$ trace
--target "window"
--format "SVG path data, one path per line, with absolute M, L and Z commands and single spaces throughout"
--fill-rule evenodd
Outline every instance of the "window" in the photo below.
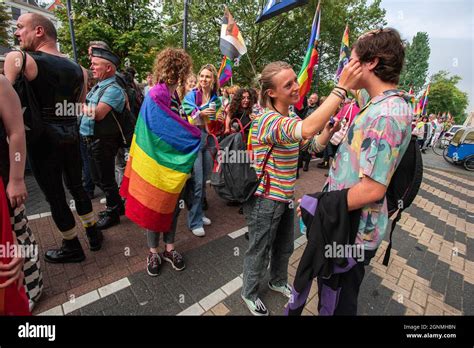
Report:
M 12 27 L 12 33 L 14 45 L 17 46 L 19 45 L 19 42 L 17 38 L 14 34 L 17 29 L 16 27 Z
M 17 20 L 21 15 L 21 10 L 18 8 L 12 6 L 11 9 L 12 14 L 12 18 L 13 20 Z

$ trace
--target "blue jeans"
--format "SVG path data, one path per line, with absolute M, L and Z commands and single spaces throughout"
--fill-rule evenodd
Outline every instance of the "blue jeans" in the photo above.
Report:
M 87 150 L 87 146 L 82 137 L 81 135 L 80 140 L 80 149 L 82 161 L 83 181 L 83 186 L 86 191 L 88 194 L 92 193 L 93 195 L 95 187 L 91 174 L 89 162 L 90 161 L 88 157 L 89 157 Z
M 258 293 L 260 281 L 265 275 L 271 256 L 270 273 L 270 282 L 276 286 L 282 286 L 287 284 L 288 280 L 288 267 L 289 259 L 294 249 L 294 209 L 287 203 L 254 196 L 243 204 L 243 210 L 248 224 L 249 240 L 249 245 L 244 258 L 242 295 L 247 299 L 254 301 L 258 298 Z
M 203 129 L 201 129 L 201 142 L 197 157 L 194 164 L 193 171 L 191 179 L 193 184 L 193 200 L 188 215 L 188 226 L 191 230 L 203 227 L 202 219 L 204 215 L 202 208 L 202 203 L 205 196 L 205 186 L 210 174 L 212 167 L 212 162 L 213 162 L 210 150 L 215 147 L 214 141 L 209 138 L 209 147 L 207 144 L 208 133 Z

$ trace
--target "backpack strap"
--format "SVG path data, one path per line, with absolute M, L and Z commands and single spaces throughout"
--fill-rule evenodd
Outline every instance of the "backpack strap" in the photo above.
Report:
M 401 215 L 403 211 L 403 209 L 399 209 L 397 215 L 393 221 L 392 221 L 390 233 L 389 242 L 384 256 L 383 263 L 384 266 L 388 266 L 388 264 L 390 257 L 392 245 L 392 240 L 393 232 L 396 226 L 397 222 L 401 219 Z
M 259 178 L 259 182 L 261 182 L 264 177 L 265 179 L 265 192 L 264 190 L 265 195 L 268 194 L 270 187 L 270 177 L 268 173 L 265 169 L 268 161 L 273 150 L 274 146 L 274 144 L 273 143 L 270 149 L 267 153 L 264 159 L 262 168 L 262 172 Z

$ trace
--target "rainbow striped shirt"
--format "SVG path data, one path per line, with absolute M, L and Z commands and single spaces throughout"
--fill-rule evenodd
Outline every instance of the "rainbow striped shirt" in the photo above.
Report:
M 288 116 L 284 116 L 274 111 L 266 110 L 266 112 L 252 122 L 251 137 L 251 147 L 255 157 L 255 167 L 258 177 L 262 172 L 263 162 L 268 151 L 274 145 L 272 153 L 270 156 L 265 169 L 269 175 L 263 179 L 258 188 L 255 195 L 278 201 L 288 202 L 294 199 L 294 192 L 300 143 L 302 148 L 309 148 L 310 151 L 315 151 L 316 147 L 314 140 L 303 141 L 301 130 L 303 121 L 293 112 Z

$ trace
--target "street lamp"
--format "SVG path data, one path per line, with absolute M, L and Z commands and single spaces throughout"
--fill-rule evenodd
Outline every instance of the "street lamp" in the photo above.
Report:
M 183 49 L 186 50 L 187 48 L 187 32 L 188 14 L 188 0 L 184 0 L 184 10 L 183 29 Z
M 67 14 L 69 21 L 69 26 L 71 38 L 72 46 L 74 57 L 75 62 L 77 63 L 78 60 L 77 55 L 77 51 L 75 39 L 74 26 L 72 17 L 71 12 L 71 0 L 67 0 Z

